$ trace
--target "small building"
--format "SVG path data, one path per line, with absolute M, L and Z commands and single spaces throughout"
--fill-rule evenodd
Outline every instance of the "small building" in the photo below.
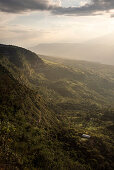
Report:
M 90 135 L 83 134 L 82 137 L 85 138 L 90 138 Z

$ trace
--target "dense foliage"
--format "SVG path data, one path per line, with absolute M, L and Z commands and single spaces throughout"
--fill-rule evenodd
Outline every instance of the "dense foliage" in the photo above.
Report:
M 113 67 L 97 64 L 63 60 L 58 59 L 44 58 L 47 60 L 42 60 L 35 54 L 27 50 L 18 47 L 10 46 L 0 45 L 0 121 L 0 168 L 7 169 L 57 169 L 66 170 L 70 169 L 79 170 L 111 170 L 114 168 L 113 163 L 113 152 L 114 110 L 113 106 L 114 100 L 114 86 Z M 88 139 L 82 137 L 83 132 L 92 136 Z M 95 68 L 101 70 L 100 73 Z

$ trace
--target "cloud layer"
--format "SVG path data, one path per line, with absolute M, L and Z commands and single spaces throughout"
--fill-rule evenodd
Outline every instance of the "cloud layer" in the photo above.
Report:
M 43 10 L 49 11 L 54 14 L 61 15 L 94 15 L 100 12 L 109 12 L 109 11 L 114 9 L 114 0 L 91 0 L 91 2 L 89 3 L 85 3 L 85 5 L 78 7 L 63 7 L 59 5 L 61 3 L 54 3 L 53 0 L 0 0 L 0 11 L 5 12 L 14 13 L 18 13 L 30 11 L 37 11 L 35 10 L 45 11 Z M 57 2 L 60 2 L 60 0 L 57 0 Z

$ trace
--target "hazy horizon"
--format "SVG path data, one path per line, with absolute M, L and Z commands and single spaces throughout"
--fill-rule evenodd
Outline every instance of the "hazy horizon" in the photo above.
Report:
M 105 64 L 114 65 L 114 49 L 113 51 L 114 45 L 114 38 L 111 38 L 114 34 L 109 34 L 111 35 L 105 35 L 107 36 L 100 37 L 81 43 L 44 43 L 31 47 L 29 49 L 39 54 L 44 55 L 55 57 L 58 57 L 68 59 L 82 60 L 94 62 L 98 62 L 102 64 Z
M 108 0 L 41 0 L 19 0 L 21 1 L 15 0 L 16 1 L 10 0 L 0 0 L 0 44 L 8 44 L 20 46 L 26 48 L 37 46 L 39 44 L 71 43 L 86 44 L 97 44 L 97 47 L 100 44 L 107 44 L 112 47 L 114 43 L 114 1 L 112 0 L 106 1 Z M 86 57 L 79 56 L 78 55 L 78 59 L 86 59 Z M 108 57 L 104 56 L 104 60 L 109 60 Z M 78 52 L 77 51 L 76 58 L 77 59 Z M 110 57 L 110 51 L 109 53 L 109 59 Z M 91 60 L 90 56 L 88 59 Z M 108 47 L 107 51 L 110 49 Z M 111 52 L 111 57 L 113 55 Z M 106 46 L 103 47 L 106 48 Z M 45 49 L 44 52 L 45 55 Z M 99 60 L 99 54 L 98 57 Z

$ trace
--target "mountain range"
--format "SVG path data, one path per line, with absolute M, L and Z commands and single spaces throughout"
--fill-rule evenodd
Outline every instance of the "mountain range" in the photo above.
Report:
M 66 170 L 70 169 L 75 170 L 82 170 L 91 169 L 100 170 L 113 169 L 113 143 L 114 135 L 113 137 L 114 123 L 114 66 L 107 65 L 83 61 L 70 60 L 39 55 L 36 54 L 26 49 L 15 46 L 1 44 L 0 47 L 0 130 L 0 168 L 5 169 L 55 169 Z M 90 135 L 90 139 L 86 139 L 81 136 L 84 134 Z

